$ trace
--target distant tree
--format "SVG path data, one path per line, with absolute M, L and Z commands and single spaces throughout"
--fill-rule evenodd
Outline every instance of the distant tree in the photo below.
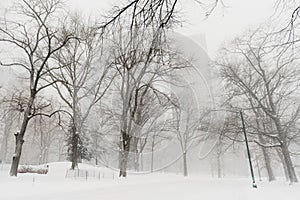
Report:
M 49 159 L 50 152 L 56 137 L 58 137 L 60 131 L 61 131 L 57 124 L 58 124 L 58 118 L 54 116 L 50 118 L 41 115 L 39 116 L 34 118 L 31 122 L 30 127 L 29 125 L 30 131 L 34 132 L 32 133 L 33 137 L 31 142 L 38 147 L 39 150 L 38 155 L 39 164 L 41 164 L 48 163 Z M 53 109 L 54 111 L 54 108 L 49 106 L 49 109 Z
M 2 136 L 0 154 L 0 160 L 4 163 L 6 162 L 7 158 L 7 153 L 8 149 L 9 139 L 10 134 L 13 127 L 14 120 L 16 116 L 16 114 L 13 110 L 10 104 L 6 109 L 3 109 L 7 106 L 2 106 L 3 111 L 4 115 L 2 116 L 1 117 L 2 120 L 1 121 L 4 126 Z
M 181 104 L 178 108 L 175 108 L 174 115 L 175 124 L 174 125 L 174 130 L 175 136 L 180 145 L 182 153 L 183 165 L 183 175 L 188 177 L 188 162 L 187 158 L 189 150 L 197 144 L 207 139 L 208 135 L 205 130 L 201 130 L 201 126 L 204 126 L 205 121 L 209 116 L 209 111 L 202 110 L 201 111 L 195 107 L 193 107 L 193 103 L 191 101 L 187 101 L 185 105 Z

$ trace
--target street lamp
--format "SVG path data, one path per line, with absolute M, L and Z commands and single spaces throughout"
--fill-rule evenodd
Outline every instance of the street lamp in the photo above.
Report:
M 249 162 L 250 169 L 252 180 L 252 186 L 253 188 L 257 188 L 257 185 L 255 181 L 255 177 L 254 175 L 253 168 L 252 164 L 250 151 L 249 147 L 248 142 L 246 131 L 244 119 L 242 110 L 241 109 L 240 113 L 242 124 L 245 140 L 247 151 L 248 158 Z

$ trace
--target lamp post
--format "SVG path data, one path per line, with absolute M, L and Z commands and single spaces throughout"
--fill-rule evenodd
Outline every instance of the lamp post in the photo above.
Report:
M 247 150 L 247 154 L 249 162 L 250 169 L 252 180 L 252 186 L 253 188 L 257 188 L 256 181 L 255 183 L 255 178 L 252 164 L 250 151 L 249 147 L 248 142 L 246 131 L 244 119 L 242 110 L 241 112 L 240 110 L 240 114 L 242 123 L 243 131 L 245 139 L 246 146 Z

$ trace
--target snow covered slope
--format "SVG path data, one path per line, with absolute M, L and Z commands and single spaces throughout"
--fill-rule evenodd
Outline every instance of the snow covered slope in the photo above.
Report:
M 194 176 L 189 178 L 184 178 L 178 175 L 166 174 L 136 175 L 131 175 L 127 178 L 117 178 L 117 172 L 107 169 L 95 167 L 87 165 L 79 165 L 79 169 L 99 172 L 105 176 L 90 178 L 65 178 L 66 172 L 71 163 L 50 163 L 49 173 L 47 175 L 25 174 L 21 174 L 16 178 L 12 178 L 8 176 L 8 167 L 0 167 L 0 200 L 75 200 L 142 200 L 224 200 L 268 200 L 300 200 L 300 184 L 290 186 L 285 181 L 277 181 L 272 183 L 264 182 L 258 182 L 258 189 L 252 189 L 250 179 L 241 178 L 231 179 L 227 178 L 223 179 L 215 179 L 211 178 Z M 112 173 L 116 173 L 114 177 L 110 176 Z

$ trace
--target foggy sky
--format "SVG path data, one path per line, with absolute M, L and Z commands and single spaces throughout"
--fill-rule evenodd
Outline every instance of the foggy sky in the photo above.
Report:
M 262 0 L 223 0 L 227 7 L 223 8 L 219 7 L 215 9 L 214 13 L 206 20 L 203 9 L 193 0 L 181 0 L 179 3 L 179 7 L 181 11 L 182 18 L 185 22 L 182 27 L 178 28 L 178 32 L 187 36 L 192 36 L 191 39 L 197 38 L 197 35 L 202 35 L 199 37 L 202 41 L 195 41 L 203 45 L 203 38 L 206 38 L 205 50 L 207 47 L 208 55 L 212 58 L 224 40 L 228 40 L 241 33 L 250 26 L 257 26 L 268 19 L 274 12 L 274 5 L 277 0 L 260 1 Z M 119 4 L 123 1 L 113 0 L 66 0 L 67 11 L 69 9 L 80 12 L 87 17 L 96 18 L 100 18 L 114 5 Z M 6 70 L 1 69 L 0 78 L 1 76 L 0 84 L 7 81 L 8 77 Z M 4 8 L 15 0 L 0 0 L 0 7 Z M 6 74 L 4 78 L 1 74 Z
M 209 55 L 214 56 L 220 45 L 224 40 L 228 40 L 241 33 L 250 26 L 254 27 L 264 22 L 274 14 L 274 7 L 276 0 L 269 0 L 265 1 L 259 0 L 223 0 L 226 7 L 224 8 L 219 7 L 215 9 L 214 13 L 206 20 L 203 9 L 193 0 L 181 0 L 179 2 L 182 18 L 185 22 L 183 26 L 177 31 L 188 36 L 190 35 L 205 34 Z M 88 17 L 90 16 L 99 18 L 99 16 L 103 15 L 114 5 L 119 4 L 125 1 L 111 0 L 66 0 L 66 5 L 73 10 L 80 11 Z M 8 2 L 12 2 L 15 0 L 0 0 L 0 7 L 6 6 Z M 200 2 L 210 2 L 207 0 L 203 0 Z
M 274 7 L 276 0 L 268 0 L 264 1 L 260 0 L 223 0 L 226 5 L 226 9 L 218 7 L 208 19 L 205 19 L 204 11 L 201 8 L 194 0 L 182 0 L 178 2 L 181 8 L 181 12 L 185 23 L 183 27 L 178 29 L 179 32 L 188 36 L 190 35 L 205 34 L 209 55 L 213 56 L 218 49 L 220 44 L 225 40 L 227 40 L 242 32 L 250 26 L 256 26 L 264 22 L 274 14 Z M 67 0 L 67 4 L 74 9 L 81 10 L 88 15 L 103 14 L 113 5 L 118 4 L 123 1 L 111 0 Z M 203 0 L 200 2 L 208 2 L 207 0 Z

